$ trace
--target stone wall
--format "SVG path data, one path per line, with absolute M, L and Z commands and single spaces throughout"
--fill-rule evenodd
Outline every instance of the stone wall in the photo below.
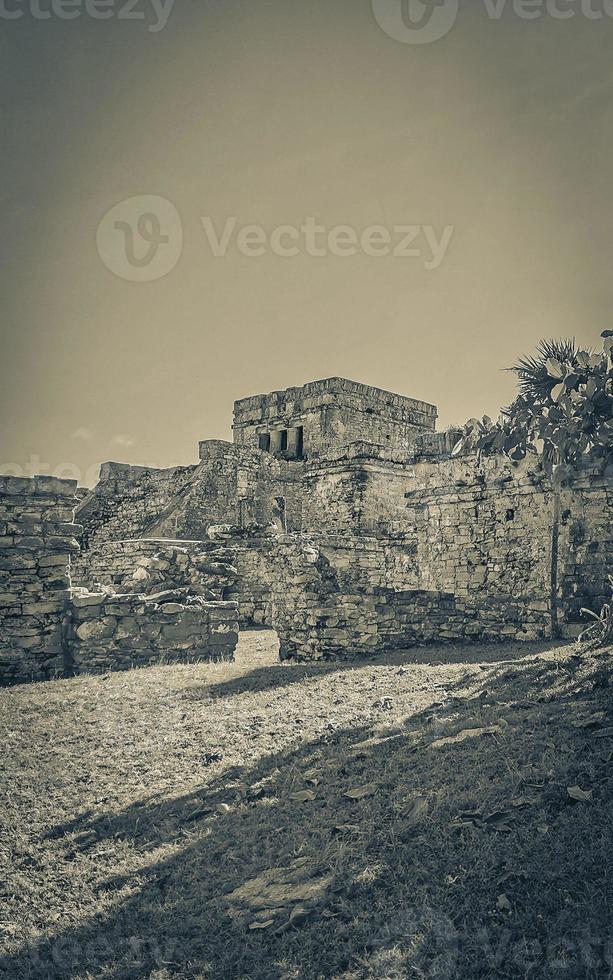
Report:
M 284 523 L 286 530 L 299 530 L 302 525 L 302 465 L 275 458 L 264 452 L 239 449 L 230 443 L 218 439 L 200 443 L 200 462 L 197 466 L 158 470 L 109 463 L 102 466 L 100 482 L 78 508 L 78 519 L 84 526 L 83 549 L 95 548 L 104 542 L 141 537 L 206 540 L 208 526 L 226 523 L 241 526 L 252 524 Z
M 242 448 L 217 441 L 200 442 L 201 466 L 206 467 L 206 478 L 201 478 L 184 506 L 187 513 L 192 512 L 187 524 L 181 525 L 181 532 L 198 529 L 198 536 L 206 536 L 206 529 L 212 524 L 227 524 L 244 527 L 254 524 L 264 525 L 280 521 L 276 498 L 283 498 L 286 530 L 300 530 L 302 524 L 303 466 L 300 462 L 278 459 L 264 452 Z
M 561 505 L 562 524 L 561 528 L 562 546 L 559 572 L 561 601 L 566 620 L 571 623 L 582 622 L 585 626 L 586 620 L 580 613 L 582 606 L 599 613 L 604 603 L 611 599 L 608 575 L 613 574 L 613 472 L 605 480 L 598 474 L 586 475 L 575 483 L 575 492 L 567 490 L 562 494 Z
M 120 595 L 94 594 L 84 591 L 74 596 L 68 638 L 72 659 L 71 670 L 75 673 L 94 673 L 128 669 L 156 664 L 167 663 L 232 660 L 238 639 L 238 605 L 234 602 L 204 602 L 180 603 L 164 600 L 163 596 L 154 597 L 135 594 Z
M 108 587 L 116 592 L 150 594 L 166 589 L 188 589 L 192 595 L 199 595 L 209 599 L 225 599 L 229 590 L 234 587 L 237 577 L 234 553 L 210 541 L 175 541 L 152 539 L 137 539 L 125 541 L 106 542 L 80 555 L 74 562 L 72 572 L 73 585 L 94 589 L 98 586 Z
M 238 448 L 230 443 L 218 440 L 210 440 L 199 443 L 200 462 L 189 484 L 179 491 L 173 504 L 165 509 L 147 529 L 146 536 L 171 537 L 185 539 L 206 539 L 208 528 L 213 525 L 228 524 L 235 526 L 247 526 L 253 523 L 263 525 L 280 521 L 278 500 L 282 498 L 286 530 L 299 530 L 302 522 L 302 482 L 303 466 L 275 458 L 266 453 Z
M 236 600 L 239 604 L 240 622 L 242 628 L 262 626 L 273 627 L 272 603 L 273 597 L 273 567 L 272 560 L 277 544 L 269 539 L 261 539 L 244 542 L 235 551 L 239 576 L 233 590 L 229 590 L 228 597 Z
M 531 640 L 546 636 L 549 628 L 548 604 L 529 606 L 523 597 L 490 595 L 461 596 L 435 588 L 407 587 L 411 579 L 418 583 L 418 571 L 411 561 L 405 567 L 403 542 L 384 542 L 379 539 L 346 535 L 282 539 L 272 557 L 274 569 L 272 577 L 272 622 L 279 635 L 282 657 L 303 659 L 348 658 L 408 648 L 416 644 L 473 640 Z
M 155 469 L 115 463 L 106 463 L 101 467 L 100 480 L 94 489 L 77 507 L 77 518 L 83 526 L 83 547 L 87 548 L 104 541 L 123 540 L 147 535 L 148 531 L 169 507 L 174 508 L 177 498 L 190 484 L 196 474 L 196 466 L 180 467 L 168 469 Z
M 237 625 L 273 625 L 280 634 L 283 656 L 322 657 L 362 655 L 436 640 L 535 639 L 547 635 L 550 619 L 552 491 L 536 459 L 514 464 L 503 457 L 450 456 L 457 434 L 435 432 L 436 407 L 343 379 L 331 379 L 239 401 L 235 404 L 234 442 L 203 440 L 196 465 L 162 470 L 105 463 L 98 486 L 77 504 L 77 521 L 83 525 L 81 554 L 76 558 L 75 486 L 68 481 L 3 479 L 0 483 L 0 679 L 43 677 L 75 669 L 103 669 L 184 656 L 188 659 L 231 655 Z M 608 596 L 607 576 L 613 568 L 613 469 L 597 473 L 586 466 L 562 496 L 558 567 L 560 615 L 565 626 L 576 628 L 583 605 L 598 610 Z M 69 593 L 71 573 L 74 583 L 90 591 L 76 596 L 71 628 Z
M 409 573 L 404 586 L 489 601 L 505 596 L 539 612 L 548 600 L 551 546 L 552 491 L 536 459 L 513 464 L 501 455 L 480 460 L 475 456 L 421 460 L 408 454 L 359 444 L 321 458 L 306 474 L 304 525 L 330 535 L 338 535 L 351 528 L 355 533 L 403 544 L 406 559 L 402 564 L 403 574 Z M 581 605 L 598 609 L 607 593 L 607 573 L 613 565 L 612 525 L 613 472 L 584 471 L 563 494 L 559 558 L 560 593 L 566 618 L 575 621 Z
M 44 477 L 25 479 L 2 477 L 0 481 L 0 684 L 40 680 L 83 672 L 120 669 L 162 662 L 232 659 L 238 636 L 238 603 L 224 600 L 225 593 L 234 587 L 237 575 L 231 551 L 212 543 L 161 542 L 148 540 L 104 543 L 75 562 L 82 582 L 100 581 L 106 588 L 94 594 L 71 582 L 71 561 L 76 559 L 81 528 L 72 522 L 76 499 L 76 483 Z M 124 587 L 129 594 L 114 594 Z
M 73 523 L 76 483 L 47 477 L 27 479 L 0 476 L 0 684 L 44 679 L 61 675 L 65 672 L 67 654 L 63 629 L 70 595 L 70 557 L 79 549 L 76 537 L 80 529 Z
M 310 465 L 305 474 L 305 486 L 303 510 L 303 528 L 321 533 L 339 534 L 349 530 L 354 533 L 387 535 L 390 525 L 406 518 L 405 493 L 412 483 L 412 472 L 415 456 L 412 451 L 385 449 L 362 441 L 336 450 L 331 450 Z
M 226 527 L 209 529 L 215 541 L 226 543 L 231 549 L 235 561 L 238 574 L 233 587 L 228 590 L 226 598 L 236 600 L 239 605 L 239 619 L 242 627 L 273 625 L 272 610 L 274 580 L 276 573 L 274 560 L 278 548 L 279 534 L 276 529 Z
M 131 667 L 166 662 L 232 659 L 238 638 L 238 603 L 232 599 L 226 601 L 228 592 L 234 588 L 238 576 L 234 553 L 211 541 L 173 541 L 151 539 L 105 542 L 76 561 L 75 578 L 81 586 L 74 595 L 68 640 L 74 672 L 127 669 Z
M 473 457 L 415 467 L 415 486 L 406 493 L 407 515 L 417 548 L 417 562 L 422 571 L 421 586 L 452 593 L 459 598 L 486 605 L 495 600 L 517 606 L 519 618 L 523 610 L 545 612 L 549 607 L 553 497 L 550 485 L 534 461 L 514 465 L 500 456 L 479 462 Z M 567 622 L 577 622 L 581 606 L 600 608 L 608 591 L 606 577 L 613 558 L 613 475 L 587 471 L 561 493 L 561 521 L 559 541 L 558 576 L 562 618 Z
M 272 452 L 282 451 L 276 433 L 289 433 L 288 450 L 298 427 L 302 430 L 302 450 L 306 459 L 329 449 L 360 439 L 373 443 L 400 448 L 408 447 L 420 431 L 433 431 L 436 425 L 437 411 L 436 406 L 342 378 L 331 378 L 294 388 L 236 401 L 234 411 L 234 440 L 236 444 L 253 449 L 261 445 L 261 437 L 271 436 Z

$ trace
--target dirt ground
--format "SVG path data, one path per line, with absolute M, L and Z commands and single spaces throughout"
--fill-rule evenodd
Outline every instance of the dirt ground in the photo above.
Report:
M 293 978 L 552 978 L 613 976 L 613 848 L 613 712 L 609 684 L 612 651 L 579 657 L 573 645 L 429 647 L 369 662 L 279 665 L 273 632 L 243 633 L 235 663 L 170 666 L 14 688 L 0 692 L 1 773 L 0 850 L 0 975 L 10 978 Z

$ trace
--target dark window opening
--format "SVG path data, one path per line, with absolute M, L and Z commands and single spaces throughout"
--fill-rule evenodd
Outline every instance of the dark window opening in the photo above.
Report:
M 507 509 L 506 514 L 506 521 L 509 522 L 514 520 L 515 516 L 515 510 L 510 508 L 511 509 Z
M 259 446 L 260 450 L 268 452 L 270 451 L 270 445 L 271 441 L 269 433 L 261 433 L 259 436 Z
M 288 444 L 288 434 L 287 430 L 282 430 L 280 436 L 280 445 L 279 447 L 281 452 L 286 452 Z
M 304 453 L 304 427 L 300 425 L 297 429 L 296 454 L 297 458 L 302 458 Z

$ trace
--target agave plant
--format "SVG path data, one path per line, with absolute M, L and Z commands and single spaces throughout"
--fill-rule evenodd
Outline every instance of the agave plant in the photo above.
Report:
M 605 646 L 613 642 L 613 601 L 605 604 L 599 616 L 591 610 L 583 608 L 581 612 L 589 616 L 595 621 L 580 634 L 579 643 L 588 643 L 597 646 Z M 613 590 L 613 576 L 608 577 L 612 592 Z

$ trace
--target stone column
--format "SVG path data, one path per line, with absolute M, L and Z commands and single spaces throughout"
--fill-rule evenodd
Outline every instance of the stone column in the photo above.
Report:
M 272 430 L 270 433 L 270 451 L 274 454 L 281 452 L 281 448 L 282 430 Z
M 288 430 L 287 441 L 287 450 L 288 454 L 295 458 L 299 455 L 299 432 L 298 428 L 291 428 Z

